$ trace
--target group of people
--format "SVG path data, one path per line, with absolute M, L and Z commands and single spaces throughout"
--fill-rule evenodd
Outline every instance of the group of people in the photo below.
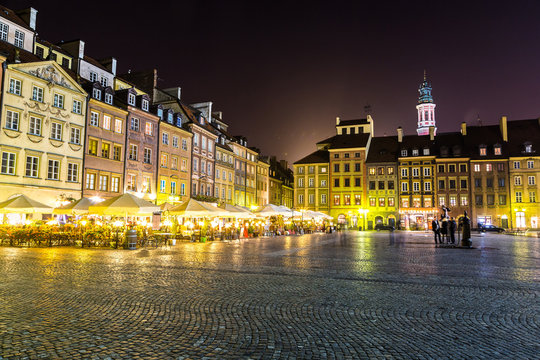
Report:
M 434 218 L 432 222 L 432 230 L 434 233 L 435 244 L 456 244 L 455 234 L 457 230 L 463 230 L 463 237 L 462 246 L 471 246 L 470 237 L 470 220 L 467 215 L 466 210 L 458 225 L 454 217 L 448 217 L 449 208 L 442 206 L 443 213 L 440 217 L 440 219 Z

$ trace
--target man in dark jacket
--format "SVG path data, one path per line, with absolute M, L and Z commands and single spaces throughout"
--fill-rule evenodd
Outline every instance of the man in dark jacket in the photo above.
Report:
M 440 228 L 439 223 L 436 217 L 435 217 L 432 222 L 432 231 L 434 232 L 434 236 L 435 244 L 440 243 L 441 243 L 441 239 Z M 438 242 L 437 240 L 438 237 Z

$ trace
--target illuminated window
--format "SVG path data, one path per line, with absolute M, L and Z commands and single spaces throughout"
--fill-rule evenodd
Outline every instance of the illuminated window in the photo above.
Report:
M 409 199 L 407 198 L 403 198 L 401 199 L 402 201 L 402 207 L 404 208 L 408 208 L 409 206 Z
M 486 164 L 486 170 L 487 172 L 491 172 L 492 170 L 492 164 Z
M 338 205 L 339 207 L 340 203 L 340 195 L 334 195 L 334 205 Z
M 160 166 L 166 168 L 168 164 L 168 155 L 164 153 L 161 154 Z
M 106 143 L 102 143 L 101 153 L 101 157 L 105 158 L 109 158 L 110 152 L 110 144 Z
M 515 192 L 515 195 L 516 203 L 521 203 L 522 201 L 522 192 L 518 191 L 519 192 Z
M 514 179 L 514 185 L 522 185 L 521 176 L 515 176 Z
M 108 179 L 109 179 L 107 175 L 100 175 L 99 178 L 99 190 L 102 191 L 107 191 L 108 189 Z
M 375 207 L 376 205 L 376 198 L 372 197 L 370 197 L 369 200 L 369 204 L 371 207 Z
M 146 122 L 145 127 L 145 134 L 149 136 L 152 136 L 153 134 L 153 124 L 149 122 Z
M 110 130 L 111 128 L 111 116 L 107 115 L 104 115 L 103 118 L 103 128 L 107 130 Z
M 115 121 L 115 132 L 118 133 L 122 133 L 122 127 L 123 123 L 121 119 L 116 118 Z
M 87 173 L 86 175 L 86 179 L 85 184 L 86 189 L 93 190 L 95 189 L 95 174 L 91 173 Z
M 474 164 L 474 172 L 480 172 L 481 168 L 480 170 L 480 164 Z
M 439 196 L 438 201 L 439 199 L 439 206 L 444 206 L 446 203 L 446 197 L 444 196 Z
M 383 197 L 379 198 L 379 207 L 385 207 L 385 199 L 386 198 Z

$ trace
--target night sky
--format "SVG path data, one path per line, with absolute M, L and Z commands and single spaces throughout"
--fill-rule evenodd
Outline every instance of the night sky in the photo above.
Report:
M 32 6 L 39 11 L 37 25 L 39 36 L 54 43 L 79 38 L 86 42 L 86 54 L 96 58 L 114 56 L 118 59 L 119 73 L 157 67 L 161 87 L 182 86 L 183 98 L 186 102 L 213 101 L 215 110 L 221 110 L 232 134 L 247 136 L 249 146 L 257 146 L 266 154 L 272 154 L 292 162 L 315 150 L 315 142 L 334 134 L 335 116 L 345 119 L 365 117 L 364 105 L 371 104 L 376 136 L 395 135 L 397 126 L 402 126 L 406 133 L 415 133 L 417 90 L 426 69 L 433 86 L 438 131 L 457 131 L 462 121 L 478 125 L 478 115 L 484 125 L 496 123 L 501 115 L 508 115 L 510 120 L 540 117 L 539 95 L 540 43 L 540 1 L 416 1 L 358 1 L 342 2 L 292 1 L 281 3 L 277 1 L 147 1 L 143 7 L 135 1 L 35 1 L 17 0 L 1 2 L 8 8 L 17 9 Z

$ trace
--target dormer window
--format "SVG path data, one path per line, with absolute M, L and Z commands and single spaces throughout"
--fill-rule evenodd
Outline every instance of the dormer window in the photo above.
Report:
M 182 125 L 182 118 L 179 116 L 177 116 L 176 122 L 176 126 L 181 127 Z
M 423 155 L 429 155 L 430 151 L 429 152 L 429 148 L 424 148 L 423 151 Z
M 98 81 L 98 77 L 97 73 L 91 71 L 90 74 L 90 81 L 93 82 L 94 82 Z
M 108 79 L 104 77 L 101 77 L 101 78 L 100 82 L 103 87 L 107 87 L 108 85 Z
M 105 101 L 107 104 L 111 104 L 112 106 L 113 100 L 113 95 L 109 93 L 106 93 L 105 96 Z
M 406 150 L 401 150 L 401 156 L 404 157 L 408 156 L 408 151 Z
M 163 109 L 160 107 L 158 107 L 157 110 L 157 116 L 161 119 L 159 120 L 163 120 Z
M 525 144 L 525 151 L 526 153 L 530 153 L 534 152 L 532 150 L 532 144 Z
M 205 124 L 205 120 L 203 116 L 201 114 L 199 121 L 200 119 L 200 124 L 203 125 Z
M 24 33 L 18 30 L 15 30 L 14 45 L 20 48 L 24 48 Z
M 167 121 L 168 123 L 172 123 L 173 121 L 173 114 L 170 112 L 169 112 L 167 117 Z
M 94 88 L 93 91 L 92 95 L 94 99 L 101 100 L 101 90 Z
M 419 154 L 419 153 L 418 149 L 413 149 L 412 152 L 412 156 L 418 156 Z
M 500 155 L 502 154 L 501 145 L 497 144 L 494 147 L 494 155 Z
M 134 106 L 135 104 L 136 98 L 135 94 L 129 93 L 128 96 L 128 104 Z
M 141 106 L 144 111 L 148 111 L 149 107 L 149 101 L 147 99 L 143 99 L 142 102 L 142 106 Z
M 8 25 L 5 24 L 0 22 L 0 40 L 7 41 L 8 37 L 9 28 Z
M 479 151 L 479 155 L 482 156 L 486 156 L 487 154 L 487 149 L 485 145 L 480 145 Z

